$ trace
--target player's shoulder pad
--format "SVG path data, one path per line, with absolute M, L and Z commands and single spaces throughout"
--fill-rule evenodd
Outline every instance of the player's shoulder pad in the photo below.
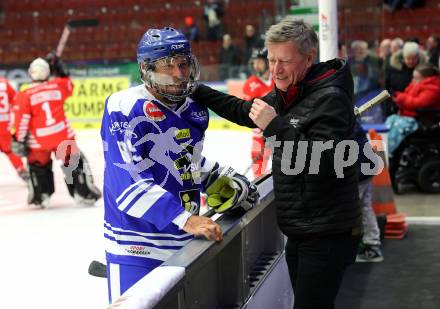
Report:
M 126 116 L 128 116 L 131 111 L 136 103 L 140 99 L 145 99 L 151 96 L 147 91 L 143 84 L 137 86 L 126 89 L 115 93 L 109 96 L 107 100 L 106 111 L 109 115 L 113 112 L 119 112 Z

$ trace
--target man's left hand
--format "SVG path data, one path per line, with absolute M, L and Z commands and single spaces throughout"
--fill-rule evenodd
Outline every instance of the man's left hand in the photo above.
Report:
M 260 99 L 254 99 L 249 115 L 251 119 L 260 129 L 264 130 L 268 125 L 277 115 L 277 114 L 274 108 L 265 102 Z

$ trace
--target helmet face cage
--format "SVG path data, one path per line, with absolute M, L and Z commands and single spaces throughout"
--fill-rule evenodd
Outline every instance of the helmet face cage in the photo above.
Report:
M 177 56 L 163 57 L 152 62 L 142 61 L 139 66 L 141 78 L 147 87 L 152 88 L 160 95 L 171 101 L 182 101 L 193 92 L 200 75 L 200 68 L 197 59 L 194 55 L 175 55 Z M 173 77 L 171 73 L 175 70 L 179 70 L 182 74 L 182 78 Z
M 137 56 L 141 78 L 147 87 L 152 88 L 159 94 L 169 100 L 174 101 L 180 101 L 187 97 L 195 89 L 195 84 L 199 77 L 200 71 L 197 59 L 191 53 L 191 48 L 189 42 L 182 33 L 170 27 L 166 27 L 162 29 L 149 29 L 142 37 L 138 45 Z

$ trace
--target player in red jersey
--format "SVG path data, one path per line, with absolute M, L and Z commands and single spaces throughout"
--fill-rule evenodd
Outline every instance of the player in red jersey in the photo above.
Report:
M 0 151 L 5 153 L 12 164 L 16 170 L 19 176 L 24 180 L 28 180 L 28 174 L 21 158 L 11 151 L 11 144 L 12 136 L 10 131 L 11 127 L 11 110 L 12 102 L 16 92 L 7 79 L 0 77 Z
M 250 63 L 254 74 L 247 79 L 243 87 L 244 97 L 245 100 L 249 100 L 256 98 L 263 97 L 273 89 L 274 83 L 272 78 L 270 75 L 269 67 L 267 57 L 267 49 L 263 48 L 262 50 L 255 50 L 250 59 Z M 260 176 L 266 171 L 268 160 L 271 156 L 269 148 L 264 149 L 265 143 L 261 129 L 253 129 L 252 146 L 251 154 L 253 165 L 253 171 L 255 178 Z
M 48 207 L 49 198 L 54 191 L 54 187 L 51 154 L 54 153 L 56 158 L 63 161 L 62 167 L 70 195 L 80 204 L 93 204 L 101 195 L 100 191 L 94 184 L 87 162 L 79 150 L 75 139 L 75 135 L 65 115 L 63 107 L 65 100 L 73 93 L 73 85 L 66 68 L 61 60 L 53 54 L 49 54 L 48 59 L 51 64 L 41 58 L 34 59 L 29 68 L 29 72 L 32 82 L 29 88 L 16 94 L 14 107 L 15 125 L 16 130 L 13 150 L 26 154 L 31 178 L 29 184 L 30 190 L 27 203 Z M 55 77 L 49 81 L 51 71 Z

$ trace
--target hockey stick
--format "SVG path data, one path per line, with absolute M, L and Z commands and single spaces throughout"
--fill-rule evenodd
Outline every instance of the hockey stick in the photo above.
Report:
M 383 91 L 359 107 L 354 107 L 354 112 L 355 116 L 358 116 L 374 106 L 383 102 L 387 100 L 390 96 L 389 92 L 387 90 L 383 90 Z M 264 153 L 266 148 L 264 146 L 261 151 L 258 154 L 252 161 L 252 162 L 247 168 L 243 174 L 244 175 L 246 175 L 253 166 L 258 160 L 260 160 Z
M 71 29 L 75 28 L 84 27 L 95 27 L 98 25 L 99 21 L 96 19 L 80 19 L 78 20 L 72 20 L 67 22 L 64 27 L 63 32 L 57 46 L 56 51 L 56 56 L 61 57 L 62 54 L 65 46 L 70 35 Z

